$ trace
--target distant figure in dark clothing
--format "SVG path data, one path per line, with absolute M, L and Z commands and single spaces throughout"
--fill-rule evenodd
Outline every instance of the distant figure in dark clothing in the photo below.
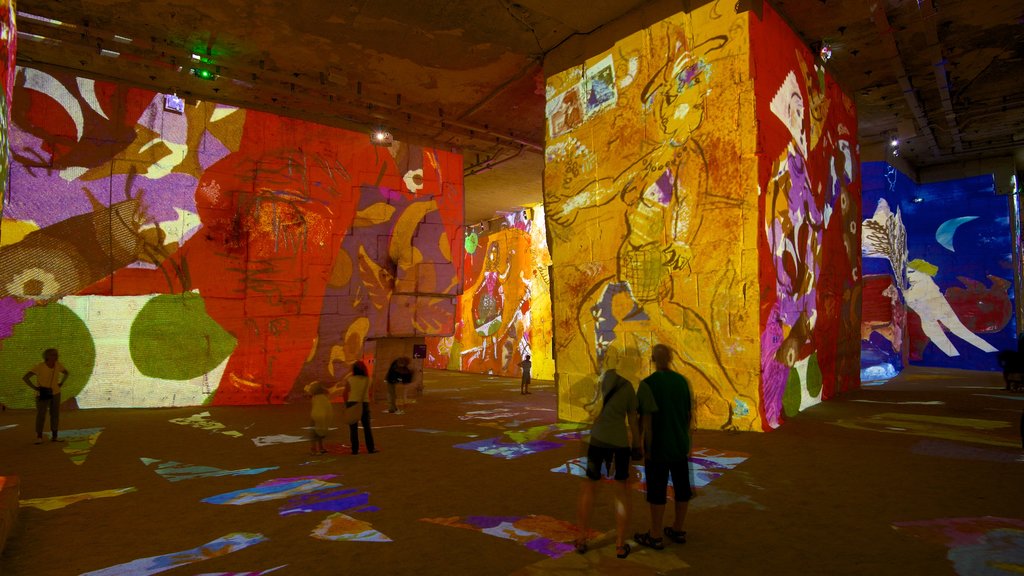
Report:
M 50 417 L 51 441 L 57 442 L 63 441 L 58 438 L 60 405 L 61 401 L 61 388 L 69 376 L 68 370 L 58 361 L 59 355 L 58 350 L 51 348 L 43 352 L 44 361 L 31 368 L 23 377 L 23 381 L 31 388 L 36 391 L 36 405 L 37 409 L 36 426 L 37 439 L 35 443 L 40 444 L 43 440 L 43 429 L 48 409 Z M 33 375 L 36 380 L 35 384 L 30 380 Z
M 689 454 L 691 447 L 692 401 L 690 385 L 685 377 L 671 370 L 672 349 L 660 343 L 652 348 L 652 358 L 656 371 L 640 384 L 649 388 L 657 407 L 651 416 L 641 413 L 641 419 L 650 418 L 650 423 L 644 422 L 640 429 L 650 431 L 649 448 L 646 452 L 645 466 L 647 485 L 647 500 L 650 505 L 651 525 L 649 532 L 635 534 L 634 539 L 642 545 L 657 549 L 664 548 L 662 535 L 677 543 L 686 543 L 686 533 L 683 526 L 692 494 Z M 675 505 L 675 517 L 672 525 L 663 527 L 667 493 L 668 480 L 670 476 L 674 487 Z
M 346 378 L 347 396 L 346 408 L 362 403 L 362 411 L 360 419 L 363 428 L 367 452 L 372 454 L 376 452 L 371 426 L 371 420 L 369 404 L 370 400 L 370 390 L 367 366 L 361 361 L 357 361 L 352 367 L 352 373 Z M 360 448 L 358 430 L 359 422 L 349 424 L 350 434 L 350 441 L 352 454 L 358 454 Z
M 521 394 L 530 394 L 529 387 L 531 380 L 531 373 L 532 363 L 530 355 L 528 353 L 519 365 L 522 371 L 521 386 Z
M 400 413 L 397 407 L 396 400 L 396 384 L 408 384 L 412 382 L 413 376 L 413 372 L 409 365 L 411 360 L 407 357 L 400 357 L 392 362 L 385 377 L 388 389 L 389 407 L 387 413 Z

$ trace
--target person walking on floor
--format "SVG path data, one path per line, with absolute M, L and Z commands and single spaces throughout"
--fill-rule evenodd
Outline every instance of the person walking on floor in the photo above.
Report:
M 333 417 L 333 408 L 329 397 L 335 392 L 334 387 L 326 385 L 315 380 L 305 387 L 306 393 L 311 395 L 311 453 L 316 454 L 328 453 L 324 443 L 328 434 Z
M 51 348 L 43 352 L 44 361 L 31 368 L 23 377 L 23 381 L 31 388 L 36 391 L 36 406 L 37 410 L 35 431 L 37 436 L 35 444 L 40 444 L 43 440 L 43 428 L 48 409 L 50 416 L 51 442 L 58 442 L 63 441 L 58 438 L 60 405 L 61 401 L 61 388 L 69 376 L 69 371 L 58 361 L 59 354 L 57 349 Z M 33 375 L 36 380 L 34 385 L 31 379 Z
M 521 385 L 521 394 L 525 395 L 530 394 L 529 387 L 531 380 L 531 372 L 532 364 L 531 357 L 528 353 L 519 364 L 522 370 Z
M 658 344 L 652 348 L 652 358 L 656 371 L 642 381 L 641 387 L 648 387 L 658 408 L 652 415 L 640 414 L 644 422 L 641 428 L 650 433 L 649 442 L 646 438 L 645 464 L 647 487 L 646 499 L 650 506 L 651 524 L 648 532 L 635 534 L 634 539 L 639 544 L 659 550 L 664 547 L 662 533 L 671 541 L 681 544 L 686 543 L 686 532 L 683 528 L 689 503 L 693 496 L 689 463 L 689 455 L 691 447 L 692 405 L 691 388 L 686 378 L 671 369 L 672 351 L 668 346 Z M 675 516 L 672 525 L 663 527 L 669 476 L 673 482 L 675 501 Z
M 630 461 L 632 452 L 640 450 L 640 438 L 637 421 L 637 398 L 632 384 L 616 372 L 618 352 L 609 348 L 604 360 L 606 369 L 600 378 L 600 384 L 594 399 L 589 405 L 595 405 L 599 398 L 603 398 L 603 404 L 591 430 L 586 460 L 586 476 L 578 500 L 578 525 L 580 535 L 575 542 L 575 550 L 581 554 L 587 551 L 587 534 L 597 486 L 602 477 L 602 467 L 609 476 L 614 471 L 614 493 L 616 517 L 616 557 L 625 558 L 630 554 L 630 546 L 625 541 L 630 512 L 629 478 L 631 470 Z M 630 437 L 634 442 L 631 450 Z
M 413 376 L 412 370 L 409 366 L 411 360 L 407 357 L 399 357 L 392 362 L 385 377 L 385 382 L 387 383 L 389 407 L 386 411 L 388 413 L 403 413 L 397 408 L 396 385 L 399 384 L 407 385 L 412 382 Z
M 371 426 L 370 404 L 370 387 L 367 367 L 362 361 L 358 361 L 353 364 L 351 374 L 346 378 L 347 396 L 346 406 L 351 407 L 358 404 L 362 404 L 362 412 L 360 418 L 362 424 L 367 452 L 372 454 L 376 452 Z M 359 422 L 355 422 L 349 425 L 351 451 L 353 455 L 358 454 L 360 445 L 358 431 Z

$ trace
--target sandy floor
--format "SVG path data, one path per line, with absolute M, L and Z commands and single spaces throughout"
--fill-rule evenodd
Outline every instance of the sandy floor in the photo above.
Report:
M 700 431 L 694 439 L 703 484 L 688 519 L 689 542 L 658 552 L 637 547 L 626 561 L 614 558 L 611 486 L 601 486 L 593 526 L 603 534 L 586 556 L 566 552 L 580 480 L 558 470 L 582 452 L 572 426 L 555 427 L 554 388 L 539 383 L 530 397 L 518 394 L 518 381 L 438 372 L 426 374 L 426 395 L 400 415 L 382 414 L 383 404 L 374 405 L 373 423 L 379 454 L 349 455 L 347 429 L 330 433 L 336 454 L 310 456 L 308 442 L 259 446 L 253 440 L 306 435 L 308 405 L 64 412 L 61 424 L 70 443 L 33 445 L 33 413 L 8 410 L 0 415 L 0 474 L 22 478 L 22 508 L 0 563 L 3 575 L 168 574 L 260 573 L 281 566 L 273 574 L 730 574 L 981 574 L 981 568 L 1017 573 L 1024 570 L 1024 464 L 1018 431 L 1024 396 L 1005 393 L 996 374 L 917 370 L 883 386 L 871 386 L 813 408 L 771 434 Z M 641 492 L 633 491 L 633 530 L 643 530 L 649 514 Z M 495 456 L 454 445 L 491 440 Z M 162 556 L 148 569 L 134 560 Z M 61 501 L 53 497 L 85 494 Z

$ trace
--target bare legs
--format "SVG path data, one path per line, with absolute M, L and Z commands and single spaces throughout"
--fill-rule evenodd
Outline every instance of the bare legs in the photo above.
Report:
M 577 542 L 577 551 L 585 551 L 585 545 L 598 481 L 587 479 L 583 482 L 578 501 L 577 512 L 577 522 L 580 533 Z M 631 511 L 631 500 L 629 492 L 628 480 L 615 482 L 614 491 L 616 522 L 616 547 L 624 547 Z M 579 549 L 582 542 L 583 550 Z
M 665 505 L 652 505 L 650 506 L 651 516 L 651 528 L 650 535 L 655 538 L 660 538 L 664 528 Z M 688 501 L 682 502 L 675 502 L 675 518 L 671 528 L 677 532 L 682 532 L 688 509 Z

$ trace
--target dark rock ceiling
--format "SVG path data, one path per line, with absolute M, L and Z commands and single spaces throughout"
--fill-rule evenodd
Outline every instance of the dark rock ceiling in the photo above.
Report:
M 568 0 L 329 1 L 175 0 L 148 2 L 121 0 L 21 0 L 18 4 L 19 60 L 162 90 L 174 90 L 187 97 L 216 100 L 359 130 L 385 125 L 400 139 L 465 151 L 468 222 L 519 204 L 539 201 L 544 127 L 543 61 L 560 44 L 593 33 L 623 15 L 659 4 L 681 9 L 706 1 Z M 834 48 L 830 67 L 859 105 L 861 146 L 885 152 L 890 137 L 900 138 L 899 156 L 913 168 L 1012 156 L 1024 148 L 1024 5 L 1018 0 L 776 0 L 772 2 L 808 44 L 826 39 Z M 216 80 L 203 81 L 188 73 L 191 67 L 207 67 L 217 74 Z M 737 2 L 720 0 L 723 10 L 732 10 Z

